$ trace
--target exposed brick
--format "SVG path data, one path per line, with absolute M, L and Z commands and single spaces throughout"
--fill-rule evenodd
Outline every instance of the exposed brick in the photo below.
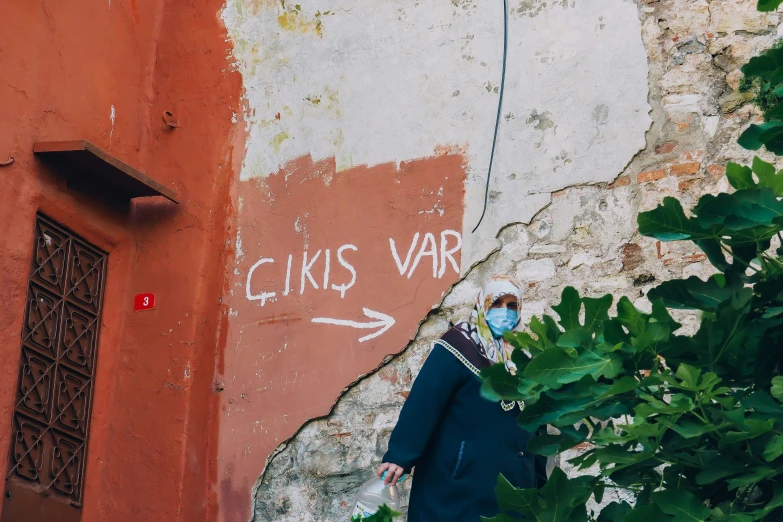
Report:
M 671 166 L 670 169 L 671 174 L 675 176 L 681 176 L 690 175 L 694 174 L 698 172 L 701 166 L 701 162 L 690 162 Z
M 396 384 L 398 380 L 398 372 L 395 370 L 383 370 L 379 372 L 379 376 L 381 379 L 391 383 L 392 384 Z
M 692 116 L 689 116 L 686 120 L 681 122 L 677 122 L 678 129 L 681 131 L 687 129 L 685 128 L 689 127 L 693 120 Z
M 678 184 L 678 190 L 681 191 L 688 191 L 697 180 L 698 182 L 698 178 L 695 178 L 691 179 L 687 179 L 681 180 Z
M 696 161 L 701 159 L 705 152 L 705 150 L 701 149 L 695 149 L 691 150 L 683 151 L 681 157 L 682 155 L 683 160 L 688 161 Z
M 667 154 L 673 151 L 677 144 L 675 141 L 670 141 L 657 146 L 656 145 L 655 150 L 656 154 Z
M 656 241 L 656 247 L 657 255 L 658 259 L 661 259 L 663 255 L 662 252 L 662 242 L 660 241 Z
M 566 189 L 558 191 L 552 193 L 552 197 L 560 197 L 566 194 Z
M 703 261 L 707 259 L 706 255 L 702 253 L 696 253 L 698 254 L 694 254 L 683 256 L 683 258 L 686 262 L 691 263 L 699 262 Z
M 638 183 L 645 183 L 654 181 L 659 180 L 666 177 L 667 174 L 666 169 L 657 169 L 659 170 L 648 171 L 638 174 L 637 179 Z
M 627 186 L 631 183 L 631 181 L 630 177 L 626 176 L 621 176 L 608 186 L 608 188 L 616 188 L 620 187 Z
M 410 392 L 408 391 L 403 391 L 399 392 L 396 392 L 405 399 L 407 399 L 409 396 Z
M 723 176 L 725 172 L 725 165 L 711 164 L 707 168 L 707 172 L 713 177 L 717 178 Z
M 644 260 L 642 253 L 642 249 L 638 244 L 632 243 L 628 243 L 622 246 L 622 253 L 623 257 L 622 259 L 623 265 L 622 269 L 625 271 L 633 270 L 642 264 Z

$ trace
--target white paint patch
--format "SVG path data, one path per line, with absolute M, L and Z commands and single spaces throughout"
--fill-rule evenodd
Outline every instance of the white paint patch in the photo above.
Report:
M 272 174 L 291 159 L 310 154 L 316 160 L 334 156 L 340 170 L 361 164 L 378 164 L 431 156 L 440 145 L 464 147 L 468 150 L 463 270 L 499 244 L 494 237 L 504 224 L 528 221 L 549 202 L 551 192 L 573 184 L 611 181 L 645 144 L 645 132 L 650 124 L 647 81 L 648 69 L 636 4 L 623 0 L 576 0 L 552 3 L 533 12 L 512 1 L 506 90 L 490 193 L 489 210 L 477 234 L 469 234 L 481 213 L 501 72 L 503 12 L 501 0 L 481 2 L 474 0 L 300 0 L 296 6 L 283 7 L 281 3 L 232 0 L 222 13 L 243 79 L 249 106 L 247 151 L 240 177 L 244 180 Z

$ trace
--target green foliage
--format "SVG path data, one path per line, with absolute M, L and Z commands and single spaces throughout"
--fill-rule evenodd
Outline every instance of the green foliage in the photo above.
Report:
M 394 518 L 401 516 L 401 513 L 394 511 L 386 505 L 384 503 L 375 514 L 365 518 L 360 515 L 358 516 L 352 516 L 350 522 L 393 522 Z
M 752 101 L 762 110 L 766 123 L 759 125 L 752 125 L 742 133 L 738 141 L 742 147 L 752 150 L 757 150 L 763 147 L 778 155 L 783 154 L 783 104 L 780 99 L 783 95 L 783 42 L 779 41 L 760 56 L 752 58 L 742 69 L 744 76 L 740 83 L 739 90 L 743 92 L 753 91 L 754 96 Z M 766 4 L 771 10 L 775 10 L 783 0 L 767 2 L 761 1 L 759 5 Z
M 599 498 L 607 488 L 623 489 L 636 500 L 635 505 L 613 502 L 600 515 L 597 522 L 672 521 L 771 521 L 783 518 L 783 349 L 783 266 L 780 249 L 771 252 L 771 240 L 783 231 L 783 172 L 756 157 L 751 167 L 729 164 L 725 173 L 736 192 L 703 196 L 687 215 L 677 199 L 665 198 L 660 206 L 637 217 L 641 234 L 664 241 L 690 240 L 700 247 L 719 272 L 705 281 L 695 277 L 664 282 L 647 294 L 653 305 L 649 313 L 636 308 L 628 298 L 588 298 L 566 287 L 553 316 L 532 319 L 528 332 L 508 334 L 519 371 L 511 376 L 501 364 L 483 371 L 482 395 L 491 400 L 522 401 L 526 404 L 517 421 L 531 433 L 548 424 L 561 433 L 534 437 L 529 450 L 550 457 L 585 442 L 589 449 L 569 462 L 583 470 L 597 465 L 598 476 L 569 479 L 558 470 L 541 491 L 515 489 L 501 477 L 496 488 L 502 513 L 488 521 L 511 522 L 524 517 L 542 522 L 591 520 L 583 505 L 592 496 Z M 700 326 L 694 335 L 681 335 L 669 309 L 698 310 Z
M 783 1 L 783 0 L 759 0 L 757 5 L 757 9 L 762 12 L 769 12 L 777 10 L 777 9 Z
M 585 503 L 590 497 L 593 492 L 595 480 L 591 477 L 581 477 L 571 480 L 567 478 L 564 472 L 555 468 L 549 481 L 540 491 L 530 489 L 524 490 L 513 487 L 502 475 L 498 477 L 496 491 L 502 513 L 492 518 L 483 518 L 488 522 L 508 522 L 519 520 L 509 513 L 518 513 L 532 520 L 544 520 L 556 522 L 566 522 L 587 521 Z

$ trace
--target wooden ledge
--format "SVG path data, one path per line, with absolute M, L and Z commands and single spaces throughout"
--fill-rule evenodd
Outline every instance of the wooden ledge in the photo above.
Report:
M 69 182 L 74 181 L 104 193 L 110 198 L 128 200 L 141 197 L 162 196 L 174 203 L 179 204 L 177 193 L 121 161 L 86 140 L 76 141 L 55 141 L 34 143 L 33 154 L 53 164 L 59 174 L 64 175 Z

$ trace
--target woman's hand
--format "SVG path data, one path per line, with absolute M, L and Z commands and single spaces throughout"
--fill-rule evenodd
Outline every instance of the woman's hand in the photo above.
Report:
M 388 485 L 388 484 L 395 485 L 404 472 L 402 467 L 392 463 L 382 463 L 378 469 L 377 474 L 379 478 L 382 476 L 385 471 L 388 471 L 384 483 Z

